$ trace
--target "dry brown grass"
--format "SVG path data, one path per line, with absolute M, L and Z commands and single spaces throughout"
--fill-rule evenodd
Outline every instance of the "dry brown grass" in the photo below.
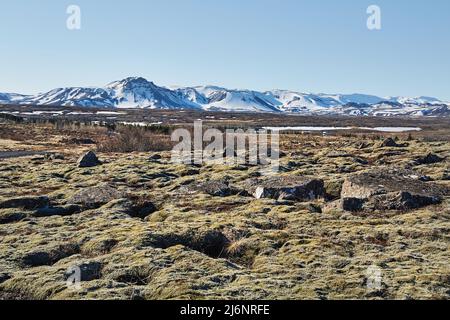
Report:
M 103 152 L 126 153 L 132 152 L 167 151 L 172 149 L 173 145 L 169 135 L 161 134 L 152 132 L 139 127 L 134 127 L 130 126 L 120 128 L 117 133 L 103 140 L 98 146 L 98 151 Z

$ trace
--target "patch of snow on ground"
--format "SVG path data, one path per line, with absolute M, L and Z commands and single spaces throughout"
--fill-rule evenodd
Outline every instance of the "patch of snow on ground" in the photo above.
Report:
M 373 128 L 367 127 L 331 127 L 309 126 L 300 126 L 298 127 L 265 127 L 262 129 L 273 131 L 320 131 L 332 131 L 349 130 L 356 129 L 372 131 L 385 132 L 389 132 L 396 133 L 414 131 L 420 131 L 423 129 L 416 127 L 377 127 Z

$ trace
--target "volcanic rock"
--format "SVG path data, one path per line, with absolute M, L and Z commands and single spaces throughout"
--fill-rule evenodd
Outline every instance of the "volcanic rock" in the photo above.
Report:
M 115 188 L 107 184 L 106 184 L 93 187 L 85 188 L 81 190 L 71 197 L 67 202 L 69 204 L 81 205 L 85 209 L 95 209 L 100 207 L 114 200 L 124 198 L 125 194 L 119 191 Z
M 427 179 L 414 171 L 402 169 L 390 168 L 384 169 L 376 169 L 352 175 L 346 179 L 342 187 L 341 197 L 343 210 L 356 211 L 364 209 L 377 210 L 409 210 L 440 203 L 445 195 L 449 192 L 445 187 L 430 183 L 425 182 Z
M 277 177 L 272 177 L 253 179 L 246 183 L 246 191 L 251 194 L 257 199 L 268 198 L 279 200 L 310 201 L 324 196 L 325 194 L 324 181 L 322 180 L 309 177 L 299 176 L 275 176 Z
M 101 163 L 94 152 L 90 151 L 80 157 L 77 163 L 78 167 L 83 168 L 95 167 L 96 166 L 101 165 Z

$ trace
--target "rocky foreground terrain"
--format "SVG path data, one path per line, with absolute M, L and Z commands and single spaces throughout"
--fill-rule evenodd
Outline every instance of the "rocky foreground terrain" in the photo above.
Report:
M 97 151 L 94 141 L 70 139 L 62 133 L 32 134 L 25 142 L 11 136 L 0 138 L 0 200 L 0 299 L 356 299 L 450 299 L 450 141 L 400 140 L 357 136 L 333 137 L 286 135 L 282 140 L 281 171 L 275 175 L 264 175 L 260 167 L 243 165 L 175 165 L 170 162 L 170 152 L 105 153 Z M 81 288 L 68 287 L 69 269 L 76 266 L 81 270 Z M 368 270 L 374 266 L 381 270 L 381 287 L 368 287 Z M 17 150 L 33 150 L 32 154 L 13 154 Z

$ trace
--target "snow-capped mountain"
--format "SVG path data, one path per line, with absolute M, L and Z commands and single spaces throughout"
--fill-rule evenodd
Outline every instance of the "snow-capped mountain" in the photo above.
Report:
M 37 96 L 26 96 L 21 100 L 14 101 L 17 103 L 29 105 L 59 105 L 70 106 L 93 107 L 115 107 L 115 102 L 105 89 L 97 88 L 58 88 L 42 94 L 38 94 Z
M 15 103 L 18 101 L 22 101 L 29 96 L 19 94 L 11 93 L 0 93 L 0 103 Z
M 358 94 L 346 95 L 340 95 L 301 93 L 283 90 L 275 90 L 270 92 L 266 92 L 266 94 L 271 95 L 277 100 L 281 102 L 280 110 L 288 112 L 303 112 L 324 113 L 328 113 L 334 107 L 342 106 L 351 103 L 357 103 L 374 104 L 382 101 L 385 99 L 375 96 Z
M 197 87 L 191 88 L 205 98 L 200 100 L 206 101 L 206 103 L 201 104 L 203 109 L 213 111 L 253 111 L 276 112 L 280 111 L 277 107 L 282 104 L 269 95 L 259 92 L 247 90 L 231 90 L 219 87 L 211 86 L 206 86 L 202 87 Z
M 450 106 L 447 104 L 429 104 L 407 103 L 404 104 L 397 102 L 384 101 L 376 104 L 363 104 L 351 103 L 334 108 L 334 114 L 341 114 L 359 116 L 378 116 L 382 117 L 402 115 L 407 116 L 450 116 Z
M 198 104 L 192 102 L 187 99 L 183 99 L 177 92 L 164 87 L 160 87 L 151 82 L 150 82 L 143 78 L 128 78 L 123 80 L 110 83 L 106 87 L 107 92 L 108 90 L 110 96 L 115 102 L 116 107 L 123 108 L 138 108 L 167 109 L 200 108 Z
M 262 92 L 247 90 L 232 90 L 215 86 L 179 87 L 161 87 L 143 78 L 137 77 L 133 77 L 113 82 L 101 88 L 59 88 L 35 96 L 5 93 L 0 93 L 0 104 L 48 105 L 57 106 L 76 106 L 85 107 L 171 109 L 190 109 L 214 111 L 255 112 L 278 112 L 302 114 L 338 115 L 342 114 L 347 115 L 387 116 L 399 115 L 422 116 L 450 116 L 450 104 L 431 97 L 383 97 L 361 94 L 321 94 L 304 93 L 285 90 L 277 90 Z
M 437 99 L 432 97 L 419 96 L 421 97 L 410 98 L 412 97 L 390 97 L 386 100 L 393 102 L 397 102 L 403 104 L 438 104 L 442 102 Z

